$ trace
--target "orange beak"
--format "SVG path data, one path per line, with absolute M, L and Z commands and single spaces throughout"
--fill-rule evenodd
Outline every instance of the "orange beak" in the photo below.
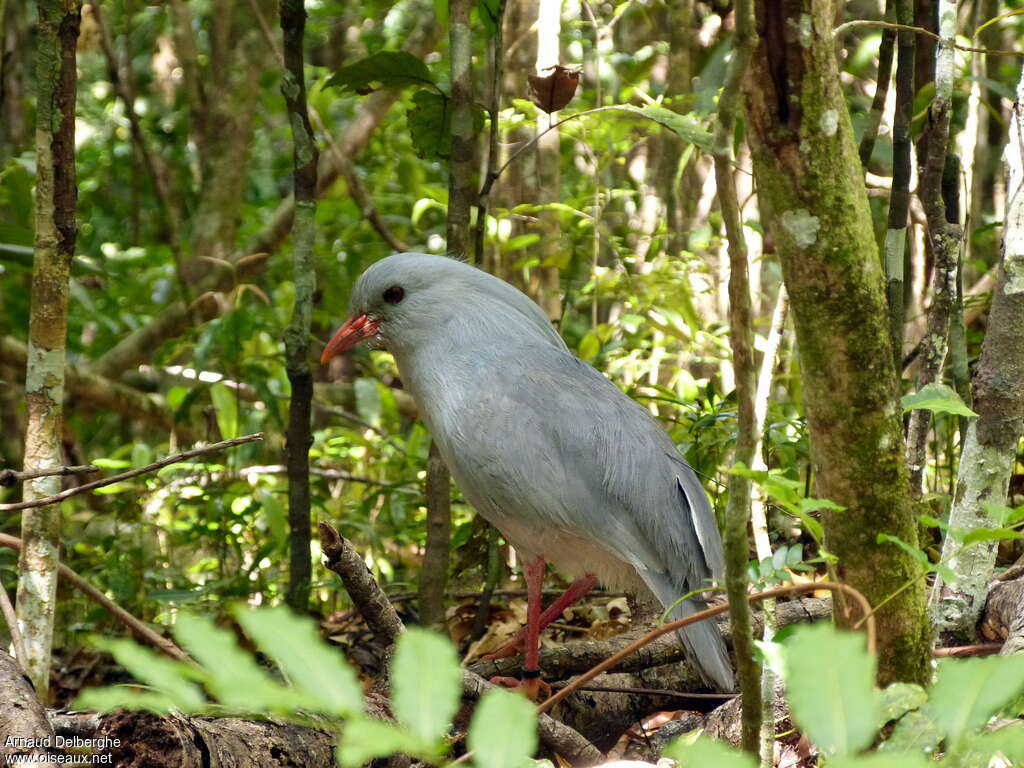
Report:
M 380 321 L 371 318 L 365 314 L 359 314 L 346 321 L 330 340 L 323 350 L 320 360 L 321 364 L 326 364 L 330 359 L 342 353 L 361 341 L 376 336 Z

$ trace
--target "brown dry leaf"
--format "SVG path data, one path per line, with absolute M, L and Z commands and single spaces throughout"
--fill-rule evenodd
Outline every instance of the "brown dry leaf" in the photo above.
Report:
M 529 84 L 529 97 L 533 103 L 548 114 L 556 112 L 566 106 L 573 98 L 579 84 L 581 72 L 559 65 L 547 68 L 553 71 L 548 76 L 534 75 L 528 76 Z

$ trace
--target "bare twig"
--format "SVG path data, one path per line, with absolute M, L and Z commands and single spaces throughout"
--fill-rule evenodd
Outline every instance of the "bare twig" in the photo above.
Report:
M 1003 643 L 985 643 L 983 644 L 937 648 L 933 649 L 933 657 L 939 658 L 946 657 L 958 658 L 994 655 L 998 654 L 1003 647 Z
M 149 644 L 173 658 L 182 661 L 191 661 L 190 657 L 172 641 L 156 632 L 148 626 L 105 596 L 101 591 L 92 585 L 63 563 L 58 563 L 59 576 L 76 588 L 112 614 Z M 22 547 L 22 540 L 16 537 L 0 533 L 0 545 L 20 551 Z
M 140 468 L 79 486 L 48 497 L 31 501 L 0 505 L 0 511 L 12 511 L 58 503 L 70 497 L 118 482 L 129 479 L 202 455 L 233 447 L 241 444 L 263 440 L 262 432 L 219 442 L 208 446 L 197 448 L 162 459 Z
M 10 469 L 0 470 L 0 487 L 11 487 L 17 483 L 41 477 L 52 476 L 65 476 L 98 472 L 100 468 L 93 465 L 79 465 L 77 466 L 64 466 L 56 468 L 39 470 L 27 472 L 21 472 Z
M 926 36 L 936 40 L 941 40 L 940 35 L 921 27 L 905 24 L 865 19 L 849 21 L 834 28 L 832 37 L 839 38 L 849 30 L 860 27 L 879 27 L 885 29 L 903 30 Z M 955 48 L 962 51 L 996 55 L 1011 55 L 1020 56 L 1024 55 L 1024 51 L 1004 50 L 973 47 L 956 44 Z

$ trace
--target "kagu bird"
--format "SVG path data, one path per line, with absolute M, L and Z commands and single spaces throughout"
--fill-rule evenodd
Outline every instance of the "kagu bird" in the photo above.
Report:
M 438 256 L 402 252 L 371 265 L 357 281 L 351 299 L 351 316 L 323 350 L 323 363 L 364 339 L 389 350 L 455 480 L 468 501 L 501 532 L 523 560 L 529 597 L 524 686 L 537 694 L 538 630 L 599 581 L 615 589 L 649 590 L 664 607 L 720 577 L 725 567 L 720 536 L 706 494 L 664 430 L 648 413 L 596 370 L 571 354 L 538 305 L 509 284 L 462 262 Z M 733 689 L 733 674 L 721 634 L 713 622 L 704 621 L 683 629 L 679 636 L 709 686 L 725 691 Z M 540 604 L 545 560 L 577 580 L 562 598 L 541 616 Z M 674 608 L 671 618 L 682 618 L 704 607 L 703 601 L 690 597 Z

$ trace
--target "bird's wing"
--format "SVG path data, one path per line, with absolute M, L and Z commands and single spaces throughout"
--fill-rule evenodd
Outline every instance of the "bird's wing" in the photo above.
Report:
M 666 575 L 681 588 L 696 589 L 721 570 L 723 559 L 713 514 L 703 489 L 661 426 L 642 408 L 597 371 L 571 355 L 548 345 L 531 345 L 489 354 L 496 364 L 476 376 L 473 395 L 452 403 L 444 416 L 443 437 L 459 486 L 474 505 L 496 517 L 507 513 L 535 526 L 539 534 L 551 526 L 599 543 L 625 562 Z

